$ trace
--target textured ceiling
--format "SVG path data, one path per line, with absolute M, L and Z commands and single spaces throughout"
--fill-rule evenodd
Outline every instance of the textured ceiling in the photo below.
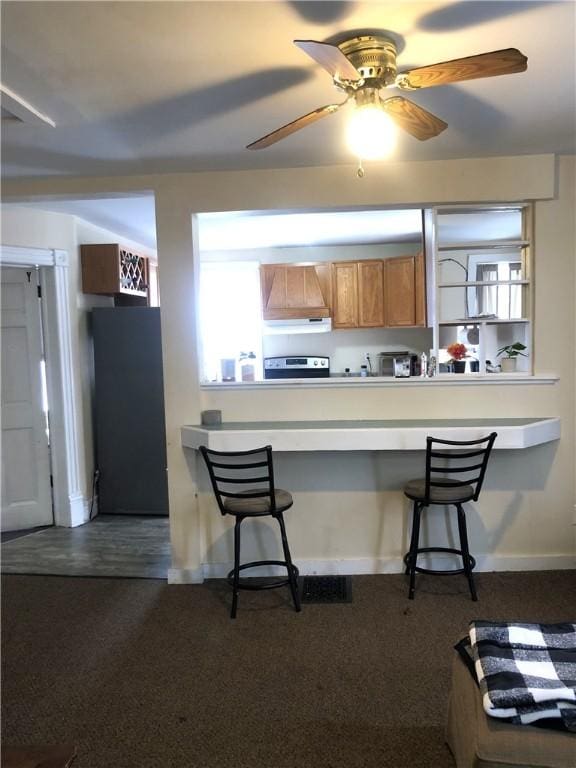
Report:
M 398 42 L 400 70 L 506 47 L 518 47 L 529 59 L 526 73 L 430 88 L 409 97 L 448 122 L 449 128 L 440 136 L 423 143 L 402 134 L 396 159 L 413 160 L 575 151 L 575 2 L 471 2 L 212 2 L 2 2 L 2 82 L 56 122 L 55 128 L 19 123 L 2 123 L 3 169 L 4 176 L 91 175 L 339 164 L 352 162 L 343 142 L 345 115 L 343 110 L 267 149 L 255 152 L 246 150 L 244 145 L 309 111 L 334 100 L 335 94 L 330 77 L 292 44 L 295 38 L 329 41 L 344 31 L 386 31 Z

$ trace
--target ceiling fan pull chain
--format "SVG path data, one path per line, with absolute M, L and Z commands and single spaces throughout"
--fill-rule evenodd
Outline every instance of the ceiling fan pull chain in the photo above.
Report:
M 362 160 L 360 157 L 358 160 L 357 178 L 363 178 L 365 175 L 365 171 L 362 164 Z

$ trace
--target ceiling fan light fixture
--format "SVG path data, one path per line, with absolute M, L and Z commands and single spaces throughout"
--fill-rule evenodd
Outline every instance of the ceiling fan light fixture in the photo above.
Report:
M 397 128 L 394 122 L 383 109 L 376 91 L 372 98 L 364 100 L 357 104 L 348 122 L 346 135 L 348 148 L 359 158 L 366 160 L 375 160 L 387 158 L 395 151 L 397 139 Z

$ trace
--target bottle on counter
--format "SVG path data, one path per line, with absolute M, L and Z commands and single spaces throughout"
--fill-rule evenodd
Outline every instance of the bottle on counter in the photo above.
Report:
M 420 357 L 420 377 L 428 377 L 428 359 L 426 353 L 422 353 Z
M 368 375 L 368 369 L 367 365 L 361 365 L 360 368 L 360 376 L 363 377 L 367 377 Z
M 254 352 L 245 353 L 241 352 L 239 359 L 240 367 L 240 374 L 241 381 L 255 381 L 255 362 L 256 356 Z
M 436 376 L 437 372 L 436 356 L 430 356 L 428 364 L 428 377 L 432 377 Z

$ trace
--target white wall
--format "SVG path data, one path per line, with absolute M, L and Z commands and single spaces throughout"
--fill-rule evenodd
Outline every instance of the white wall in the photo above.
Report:
M 68 275 L 69 279 L 72 357 L 75 362 L 73 373 L 75 408 L 80 418 L 78 439 L 82 449 L 80 468 L 80 489 L 84 498 L 85 517 L 89 514 L 94 466 L 93 418 L 92 409 L 93 369 L 92 344 L 89 329 L 89 313 L 92 308 L 98 306 L 113 306 L 113 299 L 109 297 L 84 294 L 81 287 L 80 244 L 121 242 L 151 256 L 156 254 L 151 250 L 74 216 L 44 211 L 33 208 L 4 205 L 1 212 L 1 245 L 35 248 L 65 250 L 69 256 Z
M 535 309 L 536 373 L 555 372 L 561 377 L 557 385 L 542 387 L 533 386 L 419 389 L 321 390 L 259 392 L 257 399 L 241 392 L 205 390 L 201 396 L 202 408 L 221 408 L 225 420 L 284 419 L 397 418 L 467 416 L 562 416 L 563 437 L 559 443 L 523 451 L 495 453 L 482 498 L 469 512 L 470 537 L 482 568 L 560 567 L 574 562 L 573 492 L 574 448 L 573 306 L 574 236 L 571 217 L 574 204 L 574 158 L 560 159 L 559 200 L 536 202 L 535 252 L 536 305 Z M 340 569 L 399 569 L 399 557 L 407 548 L 407 504 L 399 490 L 403 481 L 422 473 L 422 454 L 364 454 L 286 455 L 278 457 L 277 481 L 294 492 L 297 502 L 289 514 L 294 553 L 304 567 L 327 568 L 326 561 L 341 558 Z M 219 520 L 208 492 L 202 504 L 207 534 L 206 559 L 212 563 L 229 561 L 232 549 L 226 522 Z M 450 545 L 445 520 L 440 511 L 424 535 Z M 255 546 L 249 557 L 261 555 L 264 548 Z M 253 541 L 268 543 L 263 530 Z
M 151 189 L 155 192 L 162 303 L 162 319 L 170 507 L 174 579 L 201 579 L 203 563 L 225 562 L 230 556 L 230 526 L 215 513 L 202 471 L 197 477 L 196 455 L 181 448 L 180 425 L 198 423 L 201 409 L 222 408 L 226 420 L 536 416 L 559 416 L 563 422 L 561 441 L 524 451 L 496 453 L 481 502 L 470 513 L 472 550 L 489 557 L 488 568 L 548 566 L 574 564 L 574 386 L 575 366 L 574 270 L 574 157 L 533 156 L 375 165 L 360 183 L 352 166 L 248 172 L 182 174 L 125 178 L 24 180 L 5 184 L 4 194 L 21 197 L 50 194 L 83 194 Z M 302 390 L 271 389 L 260 392 L 201 390 L 198 384 L 195 295 L 198 265 L 195 212 L 213 211 L 442 204 L 460 202 L 511 202 L 536 199 L 535 254 L 536 259 L 535 372 L 557 372 L 561 381 L 550 386 L 505 385 L 369 389 Z M 287 455 L 279 458 L 278 480 L 295 493 L 295 504 L 288 516 L 289 535 L 296 560 L 309 565 L 331 558 L 346 559 L 356 568 L 395 569 L 406 546 L 407 508 L 398 486 L 410 475 L 420 472 L 422 455 L 362 454 Z M 265 523 L 260 530 L 261 542 L 277 534 Z

